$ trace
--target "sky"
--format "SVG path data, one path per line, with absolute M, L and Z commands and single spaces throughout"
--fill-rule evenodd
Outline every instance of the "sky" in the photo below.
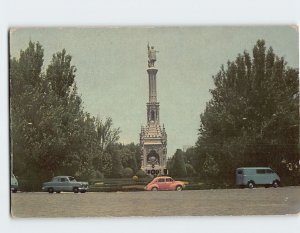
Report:
M 75 80 L 83 102 L 84 110 L 95 116 L 102 118 L 112 117 L 114 126 L 121 128 L 120 143 L 139 143 L 139 136 L 141 125 L 146 125 L 146 103 L 148 102 L 147 49 L 148 42 L 158 50 L 156 66 L 158 70 L 157 77 L 157 98 L 160 103 L 160 122 L 165 125 L 168 138 L 168 157 L 172 156 L 177 148 L 181 149 L 186 145 L 194 145 L 198 137 L 198 130 L 200 126 L 200 114 L 204 112 L 206 103 L 212 98 L 208 90 L 214 88 L 212 78 L 219 70 L 222 64 L 226 65 L 228 60 L 234 60 L 238 54 L 246 50 L 250 52 L 258 39 L 265 39 L 267 47 L 272 46 L 276 54 L 285 58 L 289 66 L 297 68 L 299 63 L 298 44 L 298 29 L 294 26 L 275 26 L 221 27 L 212 26 L 208 27 L 125 27 L 39 28 L 13 28 L 10 33 L 10 57 L 18 57 L 21 49 L 26 49 L 29 41 L 40 42 L 44 49 L 44 72 L 53 55 L 64 48 L 72 57 L 72 63 L 77 69 Z

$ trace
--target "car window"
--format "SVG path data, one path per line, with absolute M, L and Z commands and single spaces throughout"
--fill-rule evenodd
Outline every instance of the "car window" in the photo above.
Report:
M 66 182 L 68 180 L 65 178 L 61 178 L 60 181 L 62 182 Z
M 174 180 L 170 178 L 166 178 L 166 182 L 172 182 Z
M 75 182 L 76 182 L 75 178 L 73 177 L 68 177 L 70 181 Z
M 165 179 L 164 178 L 160 178 L 159 180 L 158 178 L 158 182 L 165 182 Z
M 268 169 L 267 168 L 266 173 L 270 174 L 275 172 L 274 171 L 270 169 Z
M 256 173 L 259 174 L 265 174 L 266 172 L 266 170 L 264 169 L 256 169 Z
M 237 173 L 238 174 L 242 175 L 243 174 L 243 170 L 238 170 Z

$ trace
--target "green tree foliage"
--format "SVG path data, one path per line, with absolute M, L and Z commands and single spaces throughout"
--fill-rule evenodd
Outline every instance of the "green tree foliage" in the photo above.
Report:
M 122 173 L 121 155 L 109 149 L 114 147 L 119 138 L 120 128 L 113 128 L 112 118 L 102 120 L 91 116 L 83 110 L 81 98 L 78 94 L 75 79 L 76 68 L 71 63 L 72 58 L 63 50 L 54 54 L 44 74 L 42 69 L 43 63 L 43 47 L 38 43 L 29 42 L 28 48 L 24 51 L 20 50 L 20 57 L 10 59 L 10 93 L 11 133 L 13 164 L 13 172 L 21 178 L 35 181 L 39 184 L 55 175 L 73 175 L 88 179 L 101 173 L 108 176 L 118 173 Z
M 198 158 L 195 147 L 191 147 L 185 152 L 181 150 L 178 149 L 174 155 L 167 161 L 167 168 L 169 172 L 170 175 L 180 177 L 192 177 L 197 176 L 197 173 L 194 167 L 198 164 Z
M 147 176 L 147 175 L 143 170 L 139 170 L 136 172 L 136 176 L 138 176 L 138 178 L 143 178 Z
M 20 171 L 18 172 L 30 177 L 34 174 L 36 165 L 39 161 L 39 150 L 40 144 L 36 142 L 35 138 L 37 137 L 37 122 L 41 117 L 40 115 L 42 110 L 46 107 L 45 101 L 46 97 L 45 88 L 44 90 L 45 83 L 41 71 L 43 63 L 43 50 L 40 44 L 30 42 L 28 47 L 25 51 L 21 50 L 19 59 L 14 58 L 10 60 L 10 102 L 11 124 L 13 167 Z M 26 160 L 32 165 L 32 170 L 28 169 L 23 161 Z M 43 103 L 35 106 L 34 102 Z
M 97 138 L 100 143 L 101 150 L 104 151 L 110 146 L 114 144 L 119 140 L 120 128 L 112 128 L 113 124 L 112 119 L 109 117 L 104 121 L 98 118 L 97 118 L 96 122 L 97 132 Z
M 170 175 L 174 176 L 175 177 L 185 177 L 187 176 L 187 172 L 184 160 L 184 154 L 182 150 L 178 149 L 177 148 L 176 152 L 171 159 L 171 160 L 168 161 L 167 167 L 169 171 Z
M 70 87 L 74 84 L 74 81 L 76 69 L 73 65 L 72 67 L 71 62 L 72 58 L 70 55 L 66 54 L 66 50 L 64 49 L 63 48 L 62 52 L 57 52 L 59 53 L 54 54 L 50 65 L 48 66 L 46 75 L 48 79 L 50 82 L 52 90 L 60 97 L 64 97 L 68 95 L 70 91 Z
M 112 172 L 112 167 L 113 165 L 112 158 L 111 154 L 104 152 L 106 153 L 103 153 L 101 157 L 102 163 L 102 164 L 101 168 L 100 168 L 103 173 L 105 177 L 110 177 Z
M 120 153 L 118 152 L 120 151 L 117 151 L 112 154 L 112 171 L 110 176 L 113 178 L 119 178 L 123 176 L 123 167 Z
M 207 154 L 205 160 L 203 164 L 203 169 L 202 167 L 204 175 L 210 177 L 214 177 L 218 176 L 219 172 L 219 170 L 218 165 L 213 157 L 209 154 Z
M 119 145 L 121 150 L 121 154 L 122 162 L 123 167 L 129 167 L 133 169 L 133 172 L 137 172 L 138 168 L 139 170 L 141 166 L 140 152 L 140 148 L 139 145 L 136 145 L 133 143 L 126 145 Z
M 127 167 L 123 169 L 123 177 L 130 178 L 132 177 L 134 173 L 132 168 L 128 167 Z
M 191 164 L 185 164 L 187 175 L 187 177 L 192 177 L 196 176 L 197 173 L 196 172 L 194 168 Z
M 264 40 L 258 40 L 253 49 L 253 59 L 247 51 L 238 55 L 235 61 L 228 61 L 226 69 L 223 65 L 219 72 L 213 77 L 215 88 L 211 90 L 212 98 L 207 104 L 205 111 L 201 116 L 201 121 L 196 151 L 198 157 L 195 161 L 197 172 L 213 175 L 213 171 L 231 175 L 238 166 L 271 166 L 283 175 L 288 172 L 282 164 L 283 159 L 296 164 L 299 159 L 298 147 L 299 125 L 299 87 L 298 70 L 287 66 L 286 60 L 282 57 L 275 55 L 272 48 L 266 49 Z

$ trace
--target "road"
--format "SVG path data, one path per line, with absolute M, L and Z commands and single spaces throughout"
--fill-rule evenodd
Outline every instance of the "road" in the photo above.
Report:
M 200 190 L 186 190 L 179 192 L 174 191 L 148 192 L 113 192 L 109 193 L 101 192 L 89 192 L 84 194 L 64 193 L 57 194 L 39 193 L 12 193 L 11 200 L 11 208 L 12 216 L 17 217 L 105 217 L 112 216 L 116 217 L 131 216 L 196 216 L 257 215 L 275 215 L 296 214 L 300 212 L 300 187 L 282 187 L 278 188 L 232 189 Z

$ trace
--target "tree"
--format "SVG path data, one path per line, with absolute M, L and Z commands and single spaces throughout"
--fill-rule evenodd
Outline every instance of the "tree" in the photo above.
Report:
M 235 61 L 228 61 L 226 69 L 223 65 L 219 72 L 213 77 L 215 88 L 211 90 L 212 98 L 207 104 L 204 112 L 200 117 L 199 137 L 196 145 L 202 166 L 198 167 L 198 172 L 208 164 L 216 164 L 222 174 L 232 174 L 237 166 L 270 166 L 286 174 L 287 170 L 283 168 L 281 161 L 285 159 L 294 163 L 299 160 L 298 146 L 299 126 L 299 107 L 298 70 L 287 66 L 283 57 L 276 56 L 271 46 L 267 51 L 264 40 L 258 40 L 253 49 L 253 59 L 247 51 L 238 55 Z
M 62 52 L 59 52 L 53 55 L 51 63 L 48 67 L 47 70 L 46 75 L 48 79 L 50 82 L 52 90 L 59 96 L 61 97 L 65 97 L 69 94 L 70 88 L 74 83 L 76 69 L 74 65 L 73 67 L 71 64 L 72 57 L 70 55 L 66 54 L 66 50 L 64 49 L 63 48 Z
M 208 155 L 207 153 L 206 158 L 203 164 L 203 173 L 208 177 L 214 177 L 218 176 L 219 172 L 218 164 L 216 162 L 213 157 L 209 154 Z
M 168 168 L 170 172 L 171 175 L 175 177 L 185 177 L 187 176 L 186 165 L 185 167 L 184 156 L 183 151 L 179 149 L 177 149 L 174 155 L 171 160 L 173 161 L 168 163 L 170 164 L 169 165 Z
M 97 117 L 96 122 L 97 137 L 98 141 L 100 144 L 101 150 L 104 151 L 110 146 L 114 144 L 119 140 L 120 128 L 112 128 L 113 124 L 113 122 L 111 118 L 109 117 L 104 121 Z
M 121 158 L 121 154 L 120 156 L 119 152 L 116 152 L 112 154 L 112 168 L 111 177 L 115 178 L 119 178 L 122 177 L 123 173 L 123 168 Z
M 14 173 L 18 175 L 21 179 L 29 179 L 38 183 L 50 178 L 52 175 L 65 173 L 73 175 L 83 175 L 88 176 L 93 174 L 92 163 L 92 157 L 96 154 L 99 149 L 96 138 L 95 118 L 91 117 L 83 112 L 82 103 L 81 99 L 78 95 L 75 81 L 75 67 L 70 65 L 71 57 L 64 51 L 55 54 L 47 69 L 46 75 L 42 72 L 43 58 L 43 51 L 42 46 L 38 43 L 29 42 L 28 48 L 24 51 L 21 50 L 19 59 L 14 58 L 10 59 L 11 101 L 11 127 L 12 149 L 14 168 Z
M 41 45 L 30 41 L 28 47 L 24 51 L 20 50 L 20 59 L 10 58 L 10 90 L 11 134 L 13 162 L 13 172 L 21 178 L 39 184 L 55 175 L 66 174 L 77 176 L 83 179 L 88 179 L 103 175 L 107 177 L 122 177 L 123 165 L 136 171 L 140 168 L 139 147 L 133 144 L 118 146 L 120 128 L 113 128 L 113 122 L 110 117 L 103 119 L 93 117 L 83 109 L 81 97 L 77 92 L 76 77 L 76 68 L 72 63 L 72 58 L 65 49 L 54 54 L 45 72 L 42 70 L 43 62 L 43 49 Z
M 191 164 L 185 164 L 187 175 L 187 177 L 194 177 L 196 174 L 196 172 L 194 168 Z
M 37 126 L 41 117 L 40 112 L 45 106 L 44 100 L 46 96 L 43 94 L 45 83 L 41 71 L 43 63 L 43 51 L 42 46 L 38 43 L 34 43 L 30 41 L 28 47 L 25 51 L 21 50 L 19 59 L 14 58 L 10 59 L 10 97 L 11 129 L 13 164 L 14 173 L 19 176 L 22 175 L 32 177 L 37 168 L 37 164 L 39 159 L 39 150 L 40 144 L 36 142 L 38 131 Z

